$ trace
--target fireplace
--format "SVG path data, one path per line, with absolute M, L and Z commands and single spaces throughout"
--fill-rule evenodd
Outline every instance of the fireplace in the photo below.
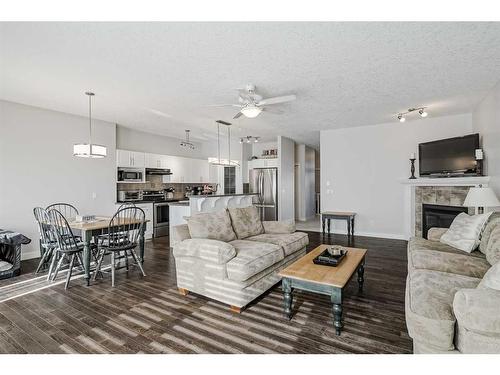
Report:
M 449 228 L 452 222 L 457 215 L 462 212 L 468 213 L 468 208 L 461 206 L 453 206 L 430 204 L 422 204 L 422 234 L 424 238 L 427 238 L 427 234 L 429 229 L 433 227 Z

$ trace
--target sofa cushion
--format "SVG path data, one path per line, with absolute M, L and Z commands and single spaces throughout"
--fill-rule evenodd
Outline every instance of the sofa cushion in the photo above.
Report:
M 453 313 L 452 306 L 454 295 L 459 289 L 466 288 L 475 288 L 479 283 L 481 279 L 435 271 L 425 270 L 414 270 L 409 273 L 407 280 L 406 293 L 406 317 L 409 335 L 415 340 L 428 344 L 440 350 L 453 350 L 454 346 L 453 342 L 455 329 L 455 317 Z
M 222 211 L 207 213 L 198 213 L 186 218 L 191 238 L 212 239 L 227 242 L 234 240 L 236 237 L 231 224 L 231 219 L 226 209 Z
M 280 261 L 284 258 L 282 249 L 278 246 L 273 244 L 244 240 L 234 240 L 229 243 L 236 249 L 236 256 L 226 264 L 227 274 L 229 279 L 237 281 L 244 281 Z
M 238 239 L 244 239 L 248 237 L 253 236 L 264 233 L 264 228 L 261 221 L 259 213 L 258 208 L 254 206 L 248 206 L 250 207 L 238 208 L 230 208 L 228 209 L 231 219 L 233 227 Z
M 488 262 L 492 265 L 494 265 L 500 261 L 500 225 L 498 225 L 493 228 L 488 238 L 488 244 L 485 251 L 486 258 Z
M 271 234 L 287 234 L 294 233 L 296 230 L 295 220 L 282 220 L 280 221 L 264 221 L 262 222 L 264 229 L 264 233 Z
M 417 250 L 427 250 L 444 252 L 448 253 L 465 255 L 474 257 L 485 258 L 485 255 L 478 251 L 474 251 L 468 254 L 464 252 L 446 244 L 440 242 L 430 241 L 421 237 L 413 237 L 409 239 L 408 248 L 408 253 Z
M 236 251 L 231 244 L 222 241 L 206 239 L 186 239 L 174 246 L 173 253 L 174 257 L 195 257 L 210 262 L 218 264 L 224 264 L 236 255 Z
M 479 244 L 479 249 L 482 253 L 486 254 L 486 251 L 488 243 L 491 233 L 495 227 L 500 226 L 500 212 L 493 212 L 490 217 L 488 221 L 482 234 L 481 241 L 480 246 Z
M 486 288 L 493 289 L 499 291 L 500 291 L 500 262 L 498 262 L 490 268 L 486 273 L 480 283 L 478 287 L 479 288 Z
M 490 267 L 490 265 L 486 259 L 479 257 L 473 257 L 465 253 L 459 254 L 454 254 L 446 252 L 430 250 L 414 250 L 408 253 L 408 266 L 409 270 L 414 269 L 422 269 L 438 271 L 461 275 L 479 278 L 482 278 L 486 272 Z
M 254 236 L 247 238 L 247 240 L 269 243 L 274 244 L 280 246 L 283 250 L 285 257 L 303 248 L 308 245 L 309 241 L 307 233 L 297 232 L 289 234 L 267 234 L 267 233 Z
M 475 250 L 479 246 L 482 232 L 491 213 L 490 213 L 475 215 L 469 215 L 465 213 L 461 213 L 456 216 L 447 232 L 442 235 L 439 241 L 469 253 Z

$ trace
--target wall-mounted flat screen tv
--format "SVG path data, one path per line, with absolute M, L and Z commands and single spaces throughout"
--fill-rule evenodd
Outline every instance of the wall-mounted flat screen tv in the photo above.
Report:
M 427 176 L 446 177 L 470 175 L 476 174 L 477 170 L 477 164 L 475 156 L 475 150 L 480 148 L 479 141 L 479 134 L 473 134 L 464 136 L 446 139 L 419 144 L 419 172 L 420 176 Z

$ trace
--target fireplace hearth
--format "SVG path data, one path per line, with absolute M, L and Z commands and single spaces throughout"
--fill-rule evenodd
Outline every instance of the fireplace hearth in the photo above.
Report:
M 423 237 L 427 239 L 428 230 L 433 227 L 449 228 L 455 217 L 462 212 L 468 213 L 468 208 L 461 206 L 435 205 L 437 204 L 422 204 L 422 233 Z

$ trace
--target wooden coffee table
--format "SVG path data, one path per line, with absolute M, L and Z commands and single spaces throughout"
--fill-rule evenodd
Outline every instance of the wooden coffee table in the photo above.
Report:
M 313 250 L 284 269 L 279 273 L 282 278 L 282 288 L 284 292 L 284 312 L 286 317 L 290 320 L 292 316 L 292 310 L 293 290 L 298 289 L 330 296 L 333 305 L 332 309 L 334 319 L 333 323 L 337 335 L 339 335 L 343 326 L 342 317 L 342 313 L 343 289 L 357 271 L 357 279 L 359 286 L 359 291 L 362 291 L 364 280 L 364 263 L 367 250 L 356 248 L 347 248 L 347 254 L 338 267 L 334 267 L 314 264 L 313 259 L 331 245 L 321 245 Z

